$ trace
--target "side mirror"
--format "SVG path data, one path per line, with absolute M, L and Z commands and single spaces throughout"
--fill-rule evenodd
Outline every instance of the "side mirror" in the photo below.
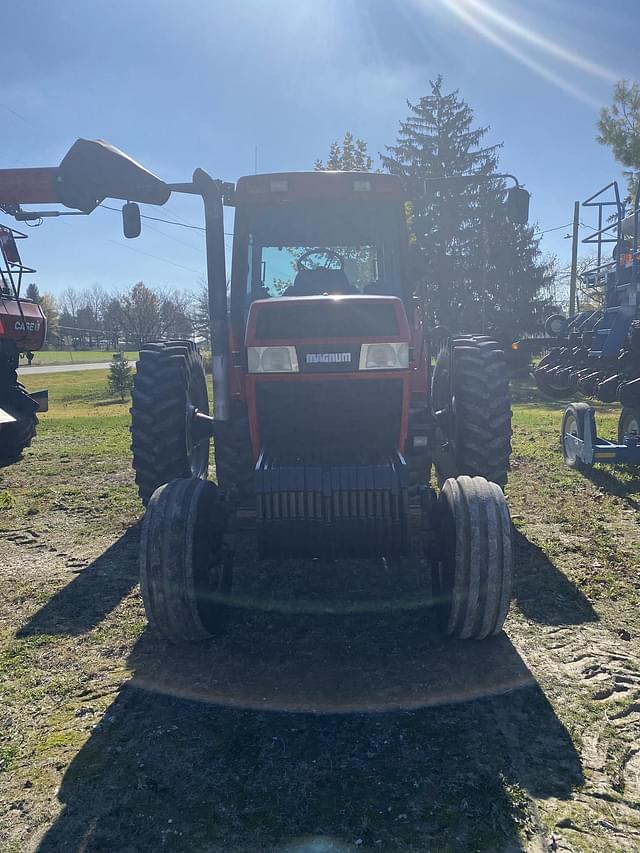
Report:
M 520 186 L 509 188 L 506 203 L 506 213 L 509 220 L 515 224 L 526 225 L 529 219 L 529 212 L 530 196 L 529 192 Z
M 127 202 L 122 208 L 122 212 L 123 232 L 125 237 L 130 239 L 140 237 L 141 229 L 141 216 L 138 204 L 131 202 Z

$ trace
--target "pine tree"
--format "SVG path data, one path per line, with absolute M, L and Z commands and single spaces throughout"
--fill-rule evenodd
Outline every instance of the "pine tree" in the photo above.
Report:
M 109 393 L 120 398 L 121 402 L 124 402 L 133 385 L 133 376 L 131 372 L 131 368 L 123 352 L 113 353 L 108 380 L 108 387 Z
M 438 77 L 431 85 L 431 92 L 414 104 L 408 102 L 410 115 L 401 123 L 396 146 L 388 146 L 381 160 L 387 170 L 404 178 L 410 200 L 407 208 L 411 239 L 416 246 L 418 277 L 423 286 L 424 302 L 431 322 L 438 322 L 457 332 L 486 331 L 514 338 L 524 329 L 535 327 L 540 306 L 537 295 L 545 282 L 546 271 L 531 227 L 513 225 L 506 217 L 503 202 L 505 187 L 503 181 L 452 182 L 431 190 L 426 179 L 497 173 L 499 145 L 480 147 L 489 128 L 473 126 L 473 112 L 456 91 L 444 94 L 442 77 Z
M 610 146 L 615 159 L 631 169 L 622 172 L 628 183 L 628 200 L 634 204 L 640 176 L 640 83 L 621 80 L 615 86 L 612 106 L 603 108 L 600 113 L 598 143 Z
M 325 166 L 320 158 L 315 162 L 314 167 L 316 171 L 370 171 L 373 162 L 367 151 L 367 144 L 362 138 L 354 139 L 353 133 L 346 131 L 341 145 L 338 141 L 331 144 L 329 155 Z
M 26 291 L 26 297 L 36 303 L 40 303 L 41 299 L 38 286 L 32 282 L 27 286 Z

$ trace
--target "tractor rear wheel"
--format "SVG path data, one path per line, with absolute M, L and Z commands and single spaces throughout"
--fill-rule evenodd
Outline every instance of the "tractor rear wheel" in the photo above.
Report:
M 442 422 L 448 446 L 445 451 L 438 451 L 435 456 L 436 469 L 441 482 L 448 478 L 465 474 L 484 477 L 504 488 L 507 481 L 511 448 L 511 403 L 507 362 L 500 344 L 485 336 L 456 337 L 438 356 L 432 378 L 432 403 L 435 412 L 445 411 Z M 453 349 L 453 383 L 451 379 L 451 353 Z
M 231 577 L 223 546 L 223 538 L 226 522 L 226 507 L 220 492 L 214 483 L 194 478 L 176 480 L 159 487 L 152 496 L 144 518 L 140 548 L 140 585 L 146 613 L 150 626 L 172 643 L 204 640 L 220 632 L 224 625 L 225 608 L 219 597 L 230 593 Z
M 202 360 L 196 345 L 190 341 L 171 341 L 164 343 L 147 343 L 140 352 L 132 394 L 131 423 L 133 466 L 140 499 L 145 506 L 157 487 L 174 479 L 188 477 L 207 478 L 209 455 L 209 438 L 194 437 L 191 430 L 191 417 L 195 408 L 204 413 L 209 414 L 207 386 Z
M 434 591 L 443 615 L 448 635 L 460 639 L 482 639 L 501 632 L 509 608 L 512 583 L 512 526 L 505 498 L 499 486 L 481 477 L 462 476 L 447 480 L 440 494 L 436 508 L 438 525 L 437 558 L 437 570 L 434 574 Z

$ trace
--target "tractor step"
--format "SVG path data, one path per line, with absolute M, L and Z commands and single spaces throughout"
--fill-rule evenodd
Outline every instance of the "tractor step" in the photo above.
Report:
M 350 557 L 402 556 L 408 553 L 409 527 L 410 519 L 407 464 L 403 456 L 397 451 L 382 455 L 372 463 L 351 465 L 293 459 L 263 451 L 255 468 L 256 498 L 256 517 L 260 557 L 314 556 L 327 558 Z

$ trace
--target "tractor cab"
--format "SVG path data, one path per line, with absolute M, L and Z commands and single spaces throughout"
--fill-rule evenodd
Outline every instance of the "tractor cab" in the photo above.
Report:
M 401 180 L 396 176 L 355 172 L 301 172 L 242 177 L 238 182 L 235 194 L 235 228 L 232 283 L 232 308 L 234 320 L 245 317 L 250 303 L 257 299 L 329 294 L 357 295 L 369 294 L 401 296 L 407 292 L 405 256 L 407 241 Z

